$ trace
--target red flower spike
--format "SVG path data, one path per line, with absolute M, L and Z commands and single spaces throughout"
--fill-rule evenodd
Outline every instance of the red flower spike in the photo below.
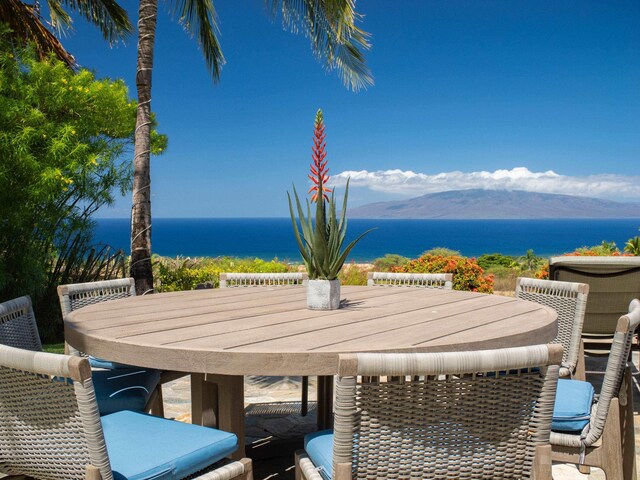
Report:
M 314 135 L 312 151 L 312 158 L 313 162 L 310 166 L 311 173 L 309 177 L 313 183 L 308 193 L 314 192 L 311 198 L 312 203 L 317 201 L 321 189 L 322 197 L 327 202 L 329 199 L 327 194 L 333 191 L 325 186 L 329 180 L 328 170 L 327 166 L 328 160 L 325 160 L 326 155 L 325 130 L 323 119 L 322 110 L 317 110 L 314 126 Z

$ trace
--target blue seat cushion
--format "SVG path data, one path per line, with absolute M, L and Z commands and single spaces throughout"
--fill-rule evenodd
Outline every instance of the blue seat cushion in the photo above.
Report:
M 92 377 L 98 403 L 100 415 L 105 415 L 123 410 L 144 411 L 151 394 L 160 381 L 160 370 L 137 367 L 130 367 L 111 370 L 92 370 Z
M 552 427 L 552 431 L 580 433 L 589 422 L 594 395 L 594 388 L 590 383 L 578 380 L 560 379 L 558 383 L 553 416 Z
M 333 453 L 333 430 L 322 430 L 324 431 L 315 432 L 305 436 L 305 450 L 313 463 L 316 467 L 320 467 L 319 471 L 322 477 L 328 480 L 332 478 L 332 467 L 333 461 L 332 457 Z
M 89 356 L 89 361 L 92 368 L 112 369 L 127 368 L 133 368 L 133 366 L 128 365 L 99 358 L 91 356 Z
M 101 418 L 107 449 L 115 480 L 175 480 L 183 478 L 204 469 L 228 456 L 238 448 L 237 437 L 233 434 L 210 428 L 189 424 L 129 411 L 121 411 Z

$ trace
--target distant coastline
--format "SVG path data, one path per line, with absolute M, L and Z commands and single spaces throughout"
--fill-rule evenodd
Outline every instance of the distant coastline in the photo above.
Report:
M 617 202 L 589 197 L 541 193 L 518 190 L 492 190 L 470 189 L 435 193 L 409 199 L 367 204 L 350 210 L 350 218 L 419 219 L 522 219 L 595 219 L 636 218 L 640 217 L 640 204 Z
M 621 249 L 628 239 L 638 234 L 640 217 L 632 219 L 544 219 L 520 220 L 383 219 L 349 219 L 348 237 L 352 238 L 370 228 L 377 228 L 355 248 L 348 261 L 367 263 L 388 253 L 394 253 L 413 258 L 430 248 L 445 247 L 460 251 L 463 255 L 476 257 L 484 253 L 497 253 L 519 256 L 532 248 L 537 255 L 548 256 L 571 251 L 579 247 L 600 244 L 603 240 L 616 242 Z M 156 218 L 153 222 L 153 253 L 165 256 L 215 257 L 220 256 L 254 257 L 269 260 L 274 258 L 299 263 L 299 255 L 293 235 L 289 218 L 200 218 L 184 219 Z M 95 243 L 107 244 L 114 248 L 129 251 L 129 218 L 117 219 L 97 219 Z

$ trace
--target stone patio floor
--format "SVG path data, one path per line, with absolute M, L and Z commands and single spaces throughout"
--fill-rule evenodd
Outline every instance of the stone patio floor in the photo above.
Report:
M 245 381 L 246 433 L 247 455 L 254 460 L 254 479 L 259 480 L 294 480 L 293 455 L 295 450 L 302 448 L 304 435 L 316 429 L 315 403 L 310 401 L 309 414 L 304 417 L 300 416 L 300 377 L 248 377 Z M 164 386 L 165 417 L 190 422 L 190 388 L 188 376 Z M 554 480 L 597 480 L 606 479 L 603 471 L 593 468 L 590 475 L 582 475 L 573 465 L 559 464 L 553 467 Z M 640 458 L 640 390 L 638 386 L 640 373 L 636 368 L 634 378 L 634 401 L 636 440 L 636 466 Z M 606 359 L 587 359 L 588 380 L 592 382 L 598 391 Z M 315 399 L 316 389 L 315 378 L 310 377 L 310 400 Z M 640 365 L 640 359 L 636 350 L 634 356 L 634 365 Z

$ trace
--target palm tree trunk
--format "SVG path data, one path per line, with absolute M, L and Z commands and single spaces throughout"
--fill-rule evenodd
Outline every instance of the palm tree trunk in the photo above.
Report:
M 157 12 L 157 0 L 139 0 L 137 68 L 136 81 L 138 99 L 133 166 L 134 170 L 131 221 L 131 275 L 135 280 L 137 293 L 141 294 L 153 290 L 153 276 L 151 258 L 151 207 L 150 162 L 151 114 L 151 97 L 153 58 Z

